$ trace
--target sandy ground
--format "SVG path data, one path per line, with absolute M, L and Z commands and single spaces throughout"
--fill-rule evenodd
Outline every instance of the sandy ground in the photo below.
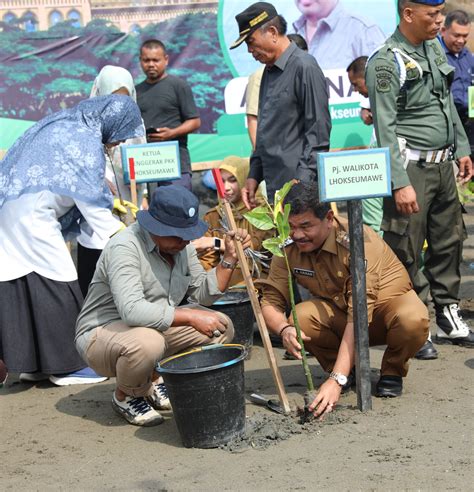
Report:
M 0 394 L 1 455 L 0 474 L 0 490 L 289 490 L 473 490 L 473 387 L 474 351 L 463 348 L 440 346 L 440 359 L 433 361 L 413 361 L 401 398 L 389 400 L 373 399 L 373 410 L 365 414 L 358 412 L 355 392 L 343 396 L 331 422 L 318 423 L 281 435 L 269 432 L 264 447 L 250 448 L 236 454 L 224 449 L 201 450 L 183 448 L 172 414 L 168 414 L 165 423 L 155 428 L 140 428 L 128 425 L 112 412 L 110 402 L 114 384 L 113 380 L 92 386 L 55 387 L 48 382 L 23 385 L 13 374 Z M 256 345 L 245 364 L 246 394 L 257 392 L 275 397 L 275 391 L 262 346 Z M 464 315 L 473 327 L 474 270 L 468 267 L 474 260 L 474 206 L 467 219 L 471 236 L 466 244 L 463 268 L 462 305 Z M 304 378 L 299 362 L 282 360 L 283 350 L 277 347 L 276 354 L 292 406 L 302 405 Z M 383 347 L 377 347 L 370 350 L 373 385 L 377 382 Z M 274 415 L 264 408 L 248 403 L 246 407 L 248 419 L 270 419 Z M 326 379 L 315 359 L 310 360 L 316 384 Z

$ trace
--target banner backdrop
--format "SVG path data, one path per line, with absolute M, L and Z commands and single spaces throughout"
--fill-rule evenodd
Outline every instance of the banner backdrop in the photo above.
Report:
M 140 43 L 151 38 L 158 38 L 165 43 L 170 57 L 169 72 L 185 79 L 191 86 L 201 114 L 202 125 L 199 133 L 190 136 L 189 146 L 193 163 L 221 159 L 230 154 L 249 156 L 250 148 L 245 119 L 245 94 L 247 77 L 260 66 L 247 51 L 245 43 L 233 51 L 228 48 L 239 35 L 235 15 L 253 2 L 238 0 L 203 1 L 169 0 L 57 0 L 53 2 L 42 0 L 0 1 L 0 149 L 6 149 L 32 124 L 48 114 L 71 106 L 88 97 L 94 78 L 104 65 L 120 65 L 130 70 L 137 84 L 144 79 L 139 63 L 138 55 Z M 339 0 L 336 7 L 326 19 L 326 31 L 310 49 L 322 67 L 328 82 L 333 125 L 331 148 L 342 148 L 369 144 L 372 129 L 361 122 L 359 115 L 360 96 L 353 92 L 345 68 L 357 56 L 370 54 L 396 28 L 396 0 Z M 320 8 L 330 0 L 273 0 L 273 4 L 288 22 L 288 32 L 305 33 L 305 17 L 310 9 Z

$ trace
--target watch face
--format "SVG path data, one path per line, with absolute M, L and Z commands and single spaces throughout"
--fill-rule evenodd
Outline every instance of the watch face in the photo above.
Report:
M 339 385 L 344 386 L 347 382 L 347 377 L 345 375 L 339 374 L 338 373 L 336 380 L 337 381 Z

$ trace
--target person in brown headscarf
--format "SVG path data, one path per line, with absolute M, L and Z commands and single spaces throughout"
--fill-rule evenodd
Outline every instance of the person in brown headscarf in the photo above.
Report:
M 228 156 L 221 163 L 219 167 L 224 185 L 225 197 L 232 207 L 237 228 L 242 228 L 248 231 L 252 239 L 252 250 L 270 255 L 262 246 L 263 240 L 274 235 L 274 230 L 266 231 L 258 230 L 247 221 L 243 215 L 248 211 L 242 200 L 241 190 L 245 183 L 249 170 L 249 159 L 233 156 Z M 219 198 L 219 204 L 207 212 L 203 218 L 209 225 L 209 229 L 203 237 L 193 242 L 197 250 L 201 263 L 206 270 L 210 270 L 218 264 L 224 251 L 225 217 L 223 206 Z M 244 282 L 240 266 L 237 265 L 229 283 L 231 287 Z M 253 261 L 249 260 L 249 267 L 253 277 L 258 277 L 265 274 L 265 268 L 262 264 L 252 265 Z M 263 200 L 262 195 L 257 194 L 257 199 Z M 215 237 L 221 241 L 215 241 Z

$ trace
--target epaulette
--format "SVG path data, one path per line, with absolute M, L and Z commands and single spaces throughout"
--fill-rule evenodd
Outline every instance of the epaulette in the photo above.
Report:
M 385 43 L 382 45 L 377 47 L 368 57 L 366 64 L 366 69 L 370 60 L 381 51 L 384 47 L 389 46 Z
M 343 230 L 338 230 L 336 233 L 336 242 L 343 246 L 344 248 L 349 249 L 350 249 L 350 238 L 349 233 Z

